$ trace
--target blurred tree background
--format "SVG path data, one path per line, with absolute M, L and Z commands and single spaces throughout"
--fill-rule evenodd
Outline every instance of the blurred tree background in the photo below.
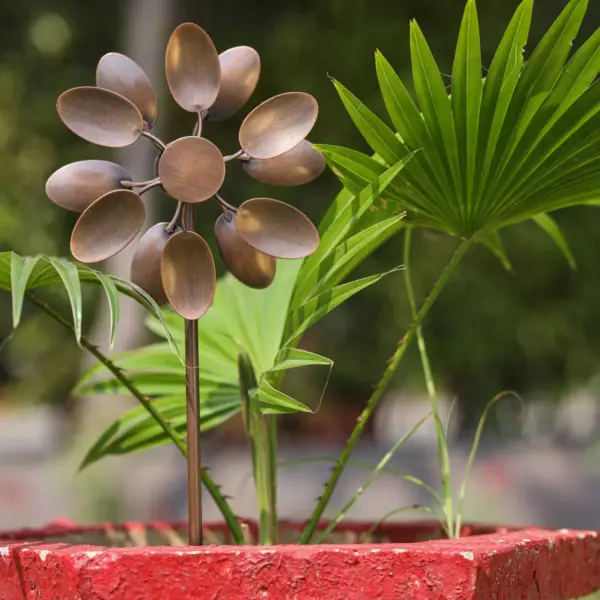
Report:
M 549 238 L 534 225 L 525 224 L 505 231 L 505 240 L 514 269 L 509 274 L 487 250 L 477 247 L 464 262 L 453 283 L 446 289 L 424 328 L 438 383 L 462 403 L 466 426 L 479 415 L 482 405 L 503 388 L 545 394 L 549 400 L 596 375 L 600 342 L 600 237 L 596 233 L 597 208 L 577 208 L 555 215 L 577 258 L 578 270 L 572 271 Z M 147 7 L 163 0 L 31 0 L 0 4 L 0 233 L 0 246 L 23 254 L 52 253 L 68 256 L 68 239 L 76 216 L 49 203 L 43 190 L 46 177 L 65 163 L 88 158 L 111 158 L 111 153 L 81 140 L 67 130 L 56 115 L 55 103 L 60 92 L 77 85 L 93 85 L 96 61 L 107 51 L 124 51 L 124 40 L 132 19 L 144 22 Z M 336 95 L 328 74 L 340 80 L 384 119 L 385 112 L 376 81 L 373 54 L 378 47 L 401 74 L 409 68 L 408 27 L 411 18 L 418 20 L 443 71 L 450 73 L 464 0 L 300 0 L 248 2 L 221 0 L 178 0 L 164 5 L 165 31 L 184 21 L 195 21 L 210 33 L 219 51 L 241 43 L 255 47 L 262 57 L 262 77 L 249 106 L 283 91 L 297 90 L 312 93 L 320 103 L 320 118 L 310 138 L 314 142 L 345 145 L 369 152 Z M 315 328 L 305 342 L 336 361 L 327 397 L 329 404 L 361 405 L 410 319 L 402 275 L 398 272 L 349 301 Z M 77 374 L 80 351 L 63 333 L 32 311 L 0 355 L 0 374 L 7 399 L 64 403 Z M 456 242 L 435 232 L 421 231 L 414 236 L 413 275 L 418 297 L 424 297 Z M 297 205 L 318 221 L 339 189 L 337 179 L 330 172 L 313 184 L 296 189 L 271 189 L 266 193 Z M 488 64 L 519 0 L 478 0 L 484 64 Z M 170 140 L 190 130 L 194 119 L 165 95 L 160 108 L 161 133 Z M 360 274 L 380 272 L 402 264 L 402 239 L 392 239 L 360 267 Z M 265 193 L 265 187 L 232 168 L 223 195 L 234 204 Z M 531 50 L 565 4 L 564 0 L 537 0 L 529 46 Z M 215 128 L 208 124 L 205 132 L 226 154 L 235 151 L 237 130 L 247 109 Z M 422 378 L 415 348 L 396 378 L 396 384 L 422 389 Z M 213 246 L 212 227 L 218 210 L 211 206 L 198 211 L 199 230 Z M 5 340 L 10 334 L 10 298 L 5 294 L 0 297 L 0 334 Z M 587 37 L 600 22 L 600 3 L 591 1 L 582 36 Z M 158 194 L 155 209 L 168 219 L 174 201 Z M 87 300 L 88 330 L 98 308 L 93 290 Z M 163 54 L 165 42 L 149 37 L 144 43 Z M 165 75 L 153 82 L 162 95 Z

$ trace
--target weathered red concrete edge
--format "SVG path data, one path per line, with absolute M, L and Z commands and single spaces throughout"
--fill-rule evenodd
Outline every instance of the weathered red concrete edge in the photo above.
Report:
M 259 547 L 239 546 L 109 548 L 29 541 L 35 539 L 35 531 L 0 534 L 0 540 L 10 537 L 12 541 L 0 542 L 0 600 L 227 600 L 231 599 L 360 600 L 463 600 L 512 599 L 569 600 L 600 590 L 600 538 L 596 532 L 567 530 L 553 531 L 532 528 L 515 531 L 500 531 L 460 539 L 409 543 Z M 52 534 L 84 530 L 55 526 Z M 419 526 L 409 525 L 407 537 L 412 538 Z M 38 531 L 40 539 L 49 535 L 47 529 Z M 399 534 L 403 525 L 394 525 Z

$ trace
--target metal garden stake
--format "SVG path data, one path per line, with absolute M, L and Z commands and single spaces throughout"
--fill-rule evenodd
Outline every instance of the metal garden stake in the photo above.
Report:
M 47 180 L 46 191 L 50 199 L 63 208 L 82 213 L 73 229 L 70 246 L 74 258 L 87 264 L 102 261 L 121 251 L 137 237 L 146 219 L 142 193 L 159 186 L 177 202 L 171 222 L 154 225 L 140 238 L 131 269 L 131 280 L 148 292 L 158 303 L 168 302 L 185 321 L 189 523 L 189 540 L 192 545 L 202 544 L 201 473 L 198 338 L 198 320 L 211 306 L 217 279 L 213 257 L 207 242 L 194 231 L 194 206 L 215 197 L 223 210 L 215 225 L 215 236 L 224 264 L 239 281 L 253 288 L 265 288 L 274 280 L 277 258 L 300 259 L 316 251 L 320 240 L 314 225 L 303 213 L 283 202 L 268 198 L 252 198 L 235 208 L 218 194 L 225 177 L 226 163 L 239 159 L 248 175 L 269 185 L 292 186 L 310 182 L 321 174 L 325 165 L 323 157 L 305 139 L 317 119 L 318 106 L 314 98 L 307 93 L 291 92 L 272 97 L 255 108 L 244 120 L 239 131 L 240 150 L 227 157 L 202 134 L 204 120 L 220 121 L 231 117 L 247 102 L 256 87 L 260 72 L 260 60 L 256 51 L 243 45 L 218 54 L 210 38 L 202 28 L 189 22 L 177 27 L 169 40 L 166 52 L 166 77 L 172 97 L 185 110 L 198 115 L 193 134 L 166 144 L 151 133 L 157 117 L 157 101 L 152 85 L 139 65 L 122 54 L 110 53 L 100 59 L 96 74 L 96 86 L 78 87 L 64 92 L 57 101 L 58 114 L 69 129 L 91 143 L 114 148 L 127 146 L 146 136 L 159 150 L 153 179 L 137 183 L 120 165 L 101 160 L 86 160 L 63 166 Z

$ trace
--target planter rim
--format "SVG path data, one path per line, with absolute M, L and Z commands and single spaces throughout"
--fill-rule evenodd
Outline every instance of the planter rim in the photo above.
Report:
M 82 527 L 60 521 L 38 530 L 32 529 L 0 533 L 0 598 L 8 600 L 34 599 L 125 600 L 143 598 L 148 600 L 247 599 L 282 598 L 340 600 L 344 598 L 423 600 L 482 600 L 493 597 L 498 599 L 518 597 L 551 600 L 573 600 L 600 590 L 600 536 L 594 531 L 500 528 L 455 540 L 442 539 L 401 543 L 255 546 L 204 546 L 108 547 L 43 541 L 43 537 L 110 528 L 132 529 L 149 526 L 180 527 L 182 523 L 101 525 Z M 411 536 L 416 531 L 431 532 L 438 524 L 430 522 L 387 524 Z M 366 523 L 345 523 L 346 531 L 364 530 Z M 290 522 L 290 527 L 299 528 L 303 524 Z M 215 530 L 225 524 L 210 524 Z M 485 526 L 471 526 L 475 532 Z
M 87 533 L 99 533 L 109 530 L 123 532 L 140 530 L 149 528 L 159 531 L 167 529 L 184 530 L 188 527 L 186 521 L 169 522 L 165 521 L 126 521 L 117 523 L 107 522 L 80 525 L 67 519 L 57 519 L 42 527 L 27 527 L 14 530 L 0 531 L 0 541 L 42 541 L 47 538 L 64 535 L 83 535 Z M 441 532 L 442 528 L 437 521 L 425 520 L 412 520 L 410 521 L 386 522 L 379 525 L 373 532 L 385 535 L 399 530 L 421 534 Z M 505 526 L 480 523 L 465 523 L 462 528 L 462 538 L 529 529 L 541 529 L 536 526 Z M 364 533 L 372 527 L 373 523 L 368 521 L 352 521 L 348 520 L 337 525 L 334 530 L 340 533 L 345 532 Z M 307 521 L 279 520 L 280 531 L 286 529 L 301 532 L 304 528 Z M 203 529 L 218 532 L 228 532 L 228 526 L 222 521 L 210 521 L 203 524 Z M 238 519 L 242 523 L 247 525 L 252 533 L 259 531 L 257 521 L 250 519 Z M 319 523 L 317 529 L 323 529 L 331 522 L 324 520 Z M 247 546 L 234 545 L 238 548 Z

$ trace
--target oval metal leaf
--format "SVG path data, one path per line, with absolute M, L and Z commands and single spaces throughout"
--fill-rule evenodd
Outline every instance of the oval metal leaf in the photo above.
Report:
M 121 181 L 131 181 L 131 175 L 120 165 L 108 161 L 98 160 L 85 160 L 66 165 L 54 172 L 46 182 L 46 193 L 52 202 L 66 209 L 77 212 L 82 212 L 102 195 L 121 188 Z
M 255 89 L 259 79 L 261 67 L 260 58 L 256 50 L 247 46 L 239 46 L 227 50 L 219 55 L 221 74 L 221 84 L 219 93 L 215 102 L 210 108 L 208 113 L 210 121 L 222 121 L 234 115 L 248 101 Z
M 216 146 L 206 139 L 197 137 L 183 137 L 171 143 L 160 158 L 158 170 L 162 185 L 169 195 L 183 202 L 190 203 L 196 203 L 204 201 L 211 197 L 220 189 L 225 177 L 225 164 L 222 154 Z
M 174 31 L 167 45 L 165 66 L 168 85 L 174 99 L 181 107 L 188 111 L 197 113 L 207 109 L 213 104 L 218 96 L 221 78 L 219 58 L 217 52 L 211 39 L 203 29 L 192 23 L 185 23 L 178 26 Z
M 167 302 L 167 298 L 162 285 L 161 262 L 165 245 L 172 236 L 179 231 L 177 227 L 171 234 L 166 231 L 167 223 L 158 223 L 146 231 L 139 241 L 131 264 L 130 279 L 133 283 L 145 290 L 159 305 Z
M 258 289 L 264 289 L 272 283 L 276 270 L 276 262 L 274 258 L 256 250 L 245 242 L 238 233 L 235 226 L 234 215 L 228 221 L 223 214 L 217 220 L 215 226 L 215 234 L 220 254 L 223 261 L 228 270 L 241 282 L 250 287 Z
M 311 182 L 322 174 L 326 164 L 323 154 L 314 149 L 310 142 L 303 140 L 295 147 L 281 155 L 270 159 L 252 159 L 242 162 L 244 168 L 249 175 L 255 179 L 266 184 L 287 187 L 301 185 Z
M 244 241 L 260 252 L 279 258 L 294 259 L 302 258 L 311 254 L 318 248 L 319 240 L 319 234 L 310 220 L 303 213 L 292 206 L 274 199 L 263 198 L 249 199 L 241 205 L 236 215 L 235 225 L 238 232 Z
M 100 87 L 117 93 L 131 101 L 140 111 L 144 120 L 147 124 L 148 128 L 152 128 L 156 121 L 158 109 L 156 96 L 151 83 L 143 69 L 134 61 L 123 54 L 112 52 L 103 56 L 98 63 L 96 74 L 96 85 Z
M 216 285 L 216 272 L 213 258 L 209 246 L 201 236 L 192 231 L 183 231 L 173 235 L 168 241 L 164 249 L 161 265 L 162 282 L 165 293 L 174 310 L 185 319 L 192 320 L 198 319 L 204 315 L 212 303 Z
M 141 229 L 145 219 L 145 209 L 140 196 L 130 190 L 119 190 L 105 194 L 88 207 L 82 214 L 75 225 L 71 238 L 71 252 L 76 259 L 84 263 L 92 263 L 104 260 L 116 254 L 132 242 Z
M 141 113 L 133 103 L 117 93 L 97 87 L 78 87 L 64 92 L 59 98 L 57 104 L 57 110 L 60 117 L 67 127 L 76 134 L 88 141 L 100 145 L 110 147 L 125 147 L 135 142 L 139 137 L 143 128 L 143 119 Z
M 318 111 L 318 105 L 316 101 L 311 95 L 300 92 L 291 92 L 272 97 L 254 109 L 246 118 L 241 126 L 239 134 L 240 147 L 251 157 L 263 159 L 274 158 L 292 149 L 306 137 L 316 122 Z

